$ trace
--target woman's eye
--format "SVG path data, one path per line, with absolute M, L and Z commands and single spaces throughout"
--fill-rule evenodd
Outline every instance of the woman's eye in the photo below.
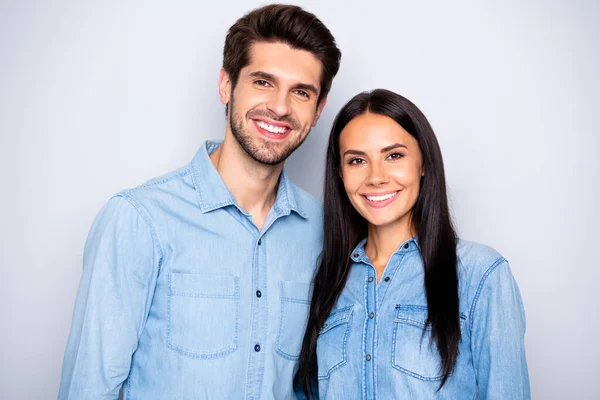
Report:
M 404 157 L 404 154 L 395 152 L 397 153 L 393 153 L 388 156 L 389 159 L 396 160 L 401 158 Z
M 364 163 L 364 160 L 360 158 L 353 158 L 349 160 L 348 164 L 352 165 L 356 165 Z

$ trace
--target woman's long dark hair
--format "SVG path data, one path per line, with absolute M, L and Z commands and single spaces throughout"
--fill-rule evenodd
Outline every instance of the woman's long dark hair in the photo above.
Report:
M 320 264 L 315 279 L 307 329 L 304 338 L 300 358 L 299 377 L 308 398 L 313 398 L 312 385 L 316 383 L 316 349 L 319 332 L 345 285 L 351 265 L 350 254 L 361 239 L 367 236 L 367 223 L 352 206 L 346 194 L 340 174 L 341 168 L 339 141 L 342 130 L 352 119 L 367 112 L 387 116 L 393 119 L 417 140 L 422 154 L 424 175 L 421 179 L 420 192 L 412 212 L 412 223 L 417 236 L 424 268 L 424 282 L 428 311 L 426 327 L 431 326 L 431 340 L 435 342 L 441 358 L 442 387 L 453 370 L 458 354 L 460 332 L 456 244 L 457 240 L 449 212 L 442 155 L 435 135 L 427 119 L 413 103 L 396 93 L 382 89 L 357 94 L 342 108 L 336 117 L 330 134 L 326 158 L 324 193 L 324 241 Z

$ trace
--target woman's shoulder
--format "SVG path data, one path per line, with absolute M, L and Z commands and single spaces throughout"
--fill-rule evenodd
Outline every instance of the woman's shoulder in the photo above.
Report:
M 460 239 L 457 241 L 457 254 L 459 262 L 464 265 L 468 265 L 473 267 L 478 266 L 483 266 L 487 265 L 489 266 L 499 260 L 505 259 L 496 249 L 484 244 Z
M 478 284 L 483 280 L 497 268 L 505 268 L 510 272 L 510 268 L 506 259 L 496 250 L 488 245 L 459 239 L 457 245 L 457 256 L 459 272 L 459 276 L 462 281 L 468 281 L 474 284 Z
M 479 327 L 478 334 L 485 334 L 481 327 L 489 323 L 491 319 L 495 319 L 494 326 L 502 326 L 502 332 L 507 335 L 514 334 L 515 330 L 510 331 L 509 326 L 513 328 L 517 327 L 519 336 L 524 331 L 525 317 L 523 303 L 521 299 L 519 289 L 508 262 L 500 253 L 491 247 L 478 243 L 460 240 L 457 247 L 460 295 L 462 311 L 468 316 L 471 328 L 477 323 Z

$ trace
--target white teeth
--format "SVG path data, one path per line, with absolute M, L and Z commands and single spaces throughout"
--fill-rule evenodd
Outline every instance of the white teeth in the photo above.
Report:
M 384 195 L 378 196 L 364 196 L 370 201 L 377 201 L 375 202 L 384 201 L 390 199 L 398 194 L 398 192 L 395 192 Z
M 287 128 L 282 127 L 278 127 L 268 124 L 263 121 L 257 121 L 257 125 L 263 129 L 264 129 L 272 133 L 276 133 L 281 134 L 285 132 Z

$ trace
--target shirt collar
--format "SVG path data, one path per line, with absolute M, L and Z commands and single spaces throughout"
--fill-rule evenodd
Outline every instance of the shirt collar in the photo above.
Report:
M 233 196 L 227 187 L 210 159 L 209 155 L 216 150 L 223 141 L 206 141 L 201 146 L 191 163 L 191 169 L 193 182 L 196 191 L 199 206 L 202 213 L 207 213 L 216 209 L 234 205 L 243 212 L 246 212 L 237 205 Z M 307 218 L 307 215 L 297 200 L 298 195 L 296 187 L 293 185 L 284 169 L 281 174 L 276 199 L 272 209 L 279 215 L 289 215 L 292 210 L 303 218 Z
M 350 256 L 354 262 L 368 262 L 368 256 L 366 255 L 365 248 L 367 242 L 367 238 L 362 239 L 352 252 Z M 419 239 L 415 236 L 402 243 L 394 254 L 400 254 L 419 250 L 418 240 Z

